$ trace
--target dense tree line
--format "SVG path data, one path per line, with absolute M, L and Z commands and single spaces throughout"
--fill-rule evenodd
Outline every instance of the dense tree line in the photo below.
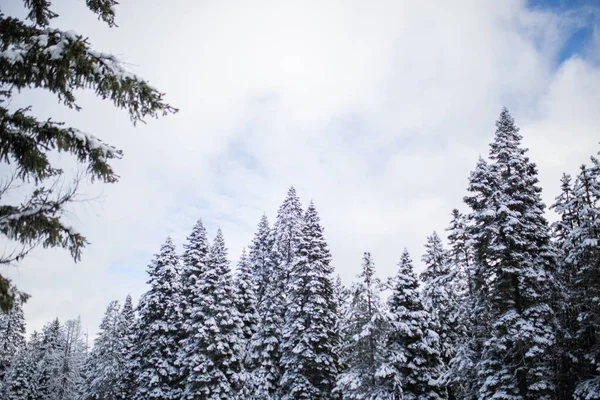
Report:
M 239 258 L 236 271 L 232 271 L 223 233 L 218 229 L 212 242 L 201 220 L 197 222 L 178 255 L 172 239 L 167 239 L 148 267 L 149 288 L 134 309 L 130 299 L 109 304 L 92 349 L 87 353 L 78 321 L 52 322 L 25 342 L 21 302 L 0 317 L 0 373 L 2 394 L 8 399 L 366 399 L 499 399 L 514 400 L 553 399 L 600 399 L 600 162 L 593 156 L 574 179 L 566 175 L 561 179 L 561 193 L 551 207 L 560 217 L 551 225 L 546 219 L 536 167 L 521 144 L 521 136 L 508 110 L 502 109 L 487 159 L 480 158 L 469 178 L 465 213 L 453 209 L 445 241 L 435 231 L 426 240 L 422 260 L 426 268 L 418 277 L 407 249 L 400 251 L 396 275 L 384 281 L 377 278 L 373 254 L 365 251 L 359 276 L 347 287 L 335 278 L 324 230 L 313 202 L 304 210 L 294 188 L 290 188 L 271 226 L 264 215 L 248 248 Z

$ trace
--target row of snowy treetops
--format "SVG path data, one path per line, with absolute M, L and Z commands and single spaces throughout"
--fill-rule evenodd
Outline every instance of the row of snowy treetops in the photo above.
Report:
M 231 272 L 226 245 L 220 229 L 210 243 L 201 220 L 192 228 L 180 256 L 168 238 L 148 267 L 149 288 L 134 309 L 129 296 L 122 307 L 115 301 L 109 304 L 93 348 L 87 353 L 78 320 L 50 323 L 26 342 L 21 304 L 0 318 L 0 375 L 2 399 L 137 399 L 552 399 L 600 399 L 600 161 L 582 166 L 577 178 L 562 177 L 562 191 L 552 207 L 560 217 L 552 226 L 546 221 L 535 164 L 529 160 L 511 114 L 503 108 L 487 161 L 480 158 L 469 178 L 468 193 L 464 200 L 470 211 L 464 214 L 454 209 L 445 244 L 435 232 L 427 240 L 422 259 L 426 267 L 419 280 L 408 251 L 401 252 L 396 276 L 385 281 L 377 280 L 371 253 L 364 253 L 361 273 L 349 288 L 333 278 L 331 258 L 316 209 L 312 202 L 304 211 L 293 187 L 289 191 L 272 226 L 263 215 L 248 252 L 241 255 L 235 276 Z

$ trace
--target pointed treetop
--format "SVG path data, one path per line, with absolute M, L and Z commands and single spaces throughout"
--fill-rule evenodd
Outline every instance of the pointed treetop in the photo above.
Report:
M 375 267 L 370 252 L 364 252 L 363 257 L 362 266 L 362 270 L 360 274 L 359 273 L 359 278 L 364 278 L 365 283 L 368 285 L 372 284 L 375 272 Z
M 187 237 L 187 241 L 184 245 L 184 253 L 182 258 L 185 265 L 188 266 L 195 266 L 204 261 L 209 251 L 209 247 L 206 230 L 201 219 L 199 219 L 193 228 L 191 234 Z
M 503 163 L 509 163 L 512 155 L 516 154 L 523 155 L 527 150 L 520 148 L 522 137 L 519 132 L 519 128 L 515 125 L 515 121 L 507 109 L 503 108 L 500 114 L 499 118 L 496 122 L 496 129 L 494 141 L 490 146 L 490 159 Z

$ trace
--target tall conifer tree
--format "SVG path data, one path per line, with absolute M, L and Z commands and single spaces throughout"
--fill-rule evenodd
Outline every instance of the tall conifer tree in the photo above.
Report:
M 179 294 L 181 293 L 179 272 L 180 268 L 175 246 L 171 238 L 167 238 L 160 251 L 148 267 L 150 289 L 142 295 L 138 307 L 139 318 L 134 327 L 135 342 L 133 358 L 136 392 L 134 398 L 138 400 L 159 399 L 165 400 L 181 398 L 181 386 L 179 369 L 176 364 L 179 345 L 179 339 L 181 315 Z
M 236 301 L 232 275 L 230 270 L 226 247 L 222 233 L 219 229 L 207 258 L 205 269 L 198 274 L 196 282 L 196 295 L 190 316 L 193 335 L 186 339 L 190 366 L 184 393 L 185 399 L 233 399 L 240 386 L 241 361 L 243 340 L 242 321 L 236 306 Z
M 282 363 L 285 371 L 282 378 L 282 399 L 328 399 L 335 385 L 338 362 L 334 349 L 335 345 L 335 304 L 332 277 L 333 269 L 330 265 L 331 258 L 315 206 L 311 202 L 305 214 L 297 255 L 292 267 L 288 289 L 289 305 L 286 309 Z
M 481 357 L 477 367 L 479 379 L 479 399 L 550 399 L 555 389 L 548 350 L 555 344 L 554 312 L 551 307 L 552 297 L 556 290 L 555 273 L 555 253 L 551 244 L 548 225 L 543 215 L 545 207 L 541 201 L 536 167 L 526 155 L 527 150 L 521 147 L 521 136 L 508 109 L 503 109 L 496 124 L 497 130 L 490 151 L 491 164 L 487 167 L 480 162 L 476 171 L 471 177 L 470 188 L 471 195 L 464 199 L 473 210 L 469 218 L 473 221 L 470 231 L 471 239 L 474 243 L 475 259 L 474 270 L 477 322 L 484 325 L 485 333 Z

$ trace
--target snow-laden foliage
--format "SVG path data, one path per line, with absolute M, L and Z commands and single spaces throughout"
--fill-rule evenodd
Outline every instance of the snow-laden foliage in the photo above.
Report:
M 234 399 L 238 400 L 329 399 L 394 400 L 407 399 L 600 400 L 600 273 L 600 162 L 594 157 L 573 180 L 565 175 L 553 208 L 559 217 L 550 230 L 544 218 L 536 168 L 520 144 L 521 138 L 509 112 L 502 110 L 488 161 L 480 158 L 469 180 L 468 215 L 453 209 L 446 247 L 435 233 L 427 239 L 420 285 L 407 251 L 403 253 L 396 276 L 382 284 L 376 277 L 370 252 L 364 255 L 361 275 L 348 287 L 332 279 L 332 262 L 314 204 L 303 215 L 297 193 L 291 187 L 271 230 L 266 217 L 262 217 L 247 256 L 242 252 L 235 277 L 231 273 L 221 231 L 210 247 L 202 222 L 198 222 L 187 239 L 181 263 L 169 239 L 149 266 L 149 290 L 140 298 L 138 319 L 129 296 L 120 311 L 116 301 L 110 304 L 91 352 L 87 356 L 79 321 L 51 322 L 24 344 L 21 299 L 16 290 L 9 288 L 15 306 L 9 314 L 0 314 L 0 367 L 3 375 L 0 398 L 9 400 L 142 399 Z M 97 1 L 98 8 L 111 0 Z
M 4 387 L 1 393 L 4 393 L 7 400 L 28 400 L 41 398 L 40 381 L 40 377 L 41 373 L 40 369 L 41 347 L 41 335 L 36 332 L 34 332 L 25 347 L 20 349 L 16 355 L 5 377 Z
M 180 290 L 179 297 L 182 316 L 181 324 L 179 325 L 180 331 L 177 336 L 177 339 L 180 344 L 177 355 L 177 364 L 179 368 L 179 374 L 183 389 L 193 366 L 191 362 L 193 355 L 196 351 L 195 346 L 191 341 L 199 326 L 197 325 L 205 323 L 202 319 L 196 321 L 192 315 L 199 306 L 198 301 L 202 298 L 199 291 L 202 277 L 206 272 L 210 246 L 202 220 L 198 220 L 194 226 L 184 245 L 184 252 L 181 258 L 181 273 Z
M 283 348 L 282 363 L 284 371 L 281 383 L 282 399 L 329 399 L 335 384 L 338 362 L 334 349 L 336 344 L 335 329 L 335 303 L 332 277 L 333 269 L 330 265 L 331 258 L 315 206 L 311 202 L 305 214 L 296 258 L 291 271 L 287 290 L 288 296 L 283 334 Z
M 389 384 L 391 390 L 397 398 L 409 400 L 440 400 L 446 398 L 446 391 L 440 380 L 443 370 L 443 364 L 440 348 L 440 338 L 436 331 L 437 327 L 429 312 L 424 307 L 419 292 L 419 283 L 413 269 L 412 261 L 406 248 L 398 265 L 398 271 L 393 280 L 392 293 L 388 301 L 390 325 L 386 349 L 386 358 L 387 370 L 385 374 L 381 374 Z M 432 237 L 430 243 L 438 247 L 430 251 L 441 257 L 437 262 L 445 262 L 443 253 L 438 252 L 440 243 L 436 241 L 436 237 Z
M 242 319 L 243 327 L 243 336 L 245 343 L 253 337 L 257 330 L 257 326 L 259 319 L 257 308 L 256 289 L 255 291 L 254 280 L 250 263 L 247 256 L 245 249 L 244 249 L 239 259 L 235 279 L 235 288 L 237 304 L 237 309 Z
M 133 398 L 137 400 L 162 399 L 180 399 L 182 394 L 179 369 L 177 365 L 177 358 L 179 346 L 179 337 L 181 326 L 180 272 L 179 259 L 176 253 L 174 243 L 168 237 L 158 253 L 148 267 L 150 289 L 142 295 L 137 309 L 139 317 L 134 328 L 135 342 L 133 350 L 131 367 L 134 371 L 136 391 Z
M 25 345 L 25 322 L 22 305 L 22 301 L 17 297 L 11 310 L 5 313 L 0 311 L 0 392 L 4 391 L 3 386 L 4 378 L 12 363 L 15 356 Z
M 248 398 L 254 389 L 253 388 L 252 376 L 251 372 L 254 367 L 253 357 L 251 355 L 251 340 L 258 331 L 259 315 L 257 309 L 257 302 L 254 278 L 251 265 L 244 248 L 239 259 L 235 279 L 236 305 L 242 321 L 242 351 L 241 355 L 242 365 L 242 370 L 240 374 L 240 379 L 242 386 L 239 394 L 241 399 Z
M 381 283 L 375 276 L 375 267 L 370 253 L 366 252 L 363 257 L 362 270 L 358 277 L 359 281 L 353 284 L 351 288 L 351 297 L 348 314 L 341 327 L 343 344 L 341 348 L 341 364 L 345 367 L 338 376 L 335 391 L 345 399 L 357 399 L 378 400 L 391 399 L 392 393 L 390 386 L 386 381 L 392 370 L 387 361 L 386 343 L 389 332 L 389 320 L 380 297 Z
M 256 290 L 257 304 L 258 308 L 262 305 L 272 265 L 272 260 L 271 253 L 273 245 L 273 237 L 267 217 L 264 213 L 259 223 L 252 242 L 249 246 L 249 251 L 248 260 L 252 273 Z
M 527 150 L 521 147 L 521 136 L 508 110 L 503 109 L 496 124 L 497 128 L 494 141 L 490 147 L 490 164 L 481 160 L 470 179 L 469 193 L 464 201 L 473 209 L 469 217 L 472 222 L 469 232 L 475 255 L 473 270 L 476 323 L 482 334 L 483 344 L 477 366 L 479 399 L 551 399 L 555 388 L 550 351 L 556 340 L 555 316 L 551 304 L 557 286 L 555 280 L 556 260 L 540 196 L 536 167 L 526 155 Z
M 50 26 L 57 14 L 53 11 L 51 2 L 44 0 L 26 0 L 23 5 L 28 13 L 27 21 L 0 13 L 0 162 L 4 171 L 12 171 L 0 183 L 0 234 L 20 245 L 0 256 L 0 265 L 19 261 L 38 245 L 45 247 L 61 247 L 69 250 L 76 262 L 80 259 L 82 249 L 87 243 L 85 237 L 66 223 L 63 217 L 66 205 L 75 199 L 78 182 L 82 177 L 76 177 L 72 187 L 65 186 L 66 172 L 52 163 L 56 152 L 68 154 L 76 160 L 92 181 L 97 179 L 107 183 L 117 182 L 118 178 L 111 161 L 122 157 L 122 152 L 93 135 L 50 118 L 41 120 L 33 116 L 31 107 L 16 108 L 10 104 L 14 94 L 24 89 L 35 89 L 55 94 L 59 103 L 80 111 L 74 94 L 81 89 L 92 90 L 99 98 L 109 100 L 118 108 L 127 110 L 134 124 L 148 117 L 156 117 L 177 111 L 163 100 L 163 94 L 126 69 L 124 63 L 113 55 L 93 50 L 87 38 L 70 30 L 66 31 Z M 115 26 L 114 0 L 87 0 L 87 7 L 109 25 Z M 0 276 L 0 309 L 9 310 L 19 292 L 7 290 L 11 287 L 9 280 Z M 9 198 L 3 196 L 9 191 L 18 187 L 20 195 Z
M 95 339 L 93 348 L 83 368 L 83 380 L 79 394 L 79 400 L 111 399 L 118 400 L 129 400 L 128 363 L 127 357 L 128 347 L 129 321 L 126 320 L 133 310 L 121 310 L 118 301 L 112 301 L 107 307 L 105 314 L 100 325 L 100 331 Z
M 190 315 L 191 336 L 186 337 L 184 344 L 187 349 L 189 370 L 183 395 L 187 399 L 232 399 L 241 385 L 240 374 L 242 368 L 243 342 L 243 323 L 238 311 L 233 280 L 227 256 L 227 251 L 222 233 L 219 229 L 209 252 L 204 269 L 198 272 L 195 288 L 195 296 Z

